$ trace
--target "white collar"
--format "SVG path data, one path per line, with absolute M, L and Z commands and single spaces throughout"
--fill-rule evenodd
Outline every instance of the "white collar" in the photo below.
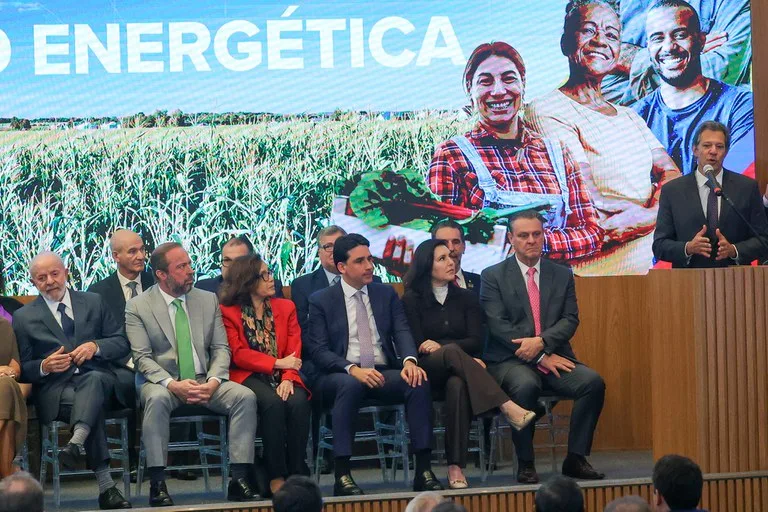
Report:
M 65 287 L 65 293 L 63 297 L 60 301 L 52 301 L 48 299 L 48 298 L 41 294 L 41 295 L 50 309 L 53 311 L 57 310 L 59 303 L 63 303 L 70 311 L 73 311 L 69 289 Z
M 326 277 L 329 284 L 329 285 L 333 283 L 333 279 L 340 276 L 339 274 L 335 274 L 331 272 L 330 272 L 324 267 L 320 266 L 324 272 Z
M 129 282 L 135 282 L 140 285 L 141 285 L 140 280 L 141 274 L 138 275 L 136 279 L 131 280 L 121 274 L 121 273 L 118 268 L 117 272 L 118 279 L 121 285 L 121 287 L 125 288 Z
M 360 290 L 363 294 L 368 294 L 367 285 L 365 285 L 359 290 L 348 284 L 342 277 L 340 282 L 345 296 L 349 298 L 353 297 Z
M 527 271 L 528 273 L 529 268 L 535 268 L 537 273 L 540 275 L 541 271 L 540 272 L 541 262 L 541 258 L 539 258 L 536 264 L 532 267 L 530 267 L 523 263 L 515 256 L 515 260 L 518 264 L 520 268 L 521 272 L 524 277 L 527 276 Z
M 174 300 L 178 299 L 182 301 L 182 303 L 186 303 L 186 294 L 183 295 L 179 297 L 174 297 L 170 295 L 163 291 L 161 287 L 158 284 L 157 289 L 158 289 L 167 305 L 168 307 L 172 304 Z
M 703 174 L 699 172 L 698 167 L 694 172 L 697 185 L 698 188 L 701 188 L 707 185 L 708 181 L 707 177 L 703 175 Z M 715 179 L 720 187 L 722 185 L 722 177 L 725 170 L 721 170 L 716 176 L 715 174 Z

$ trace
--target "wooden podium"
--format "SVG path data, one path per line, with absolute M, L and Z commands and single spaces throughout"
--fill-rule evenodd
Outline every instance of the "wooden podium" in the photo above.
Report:
M 768 469 L 768 283 L 768 267 L 736 267 L 734 268 L 691 270 L 659 270 L 650 272 L 648 293 L 650 318 L 651 406 L 649 417 L 652 427 L 653 459 L 669 453 L 683 454 L 697 461 L 705 473 L 743 472 Z

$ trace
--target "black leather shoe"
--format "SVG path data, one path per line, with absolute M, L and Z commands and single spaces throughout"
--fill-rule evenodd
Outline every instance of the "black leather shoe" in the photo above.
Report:
M 592 480 L 600 480 L 605 478 L 605 474 L 597 471 L 592 467 L 585 457 L 573 454 L 568 454 L 562 465 L 562 474 L 575 479 Z
M 517 482 L 525 484 L 535 484 L 539 483 L 539 477 L 537 473 L 533 461 L 519 461 L 518 463 L 517 478 Z
M 180 470 L 175 470 L 170 473 L 172 477 L 179 480 L 188 481 L 192 481 L 197 480 L 198 477 L 195 471 L 187 469 L 182 469 Z
M 431 470 L 427 470 L 415 476 L 413 486 L 414 492 L 435 491 L 444 490 L 444 488 L 440 482 Z
M 155 483 L 151 483 L 150 486 L 149 503 L 151 507 L 173 506 L 174 503 L 168 492 L 165 481 Z
M 324 475 L 331 474 L 333 471 L 333 461 L 329 459 L 325 458 L 323 458 L 320 463 L 319 470 L 320 474 Z
M 68 469 L 75 469 L 84 461 L 85 451 L 83 447 L 69 442 L 66 446 L 59 451 L 58 458 L 63 466 Z
M 99 507 L 101 510 L 128 509 L 132 508 L 131 503 L 125 499 L 117 487 L 114 486 L 99 495 L 98 500 Z
M 334 496 L 356 496 L 363 495 L 364 493 L 361 488 L 359 488 L 351 476 L 348 473 L 347 475 L 343 475 L 337 479 L 334 484 Z
M 233 479 L 232 478 L 228 486 L 227 499 L 230 501 L 238 501 L 236 502 L 256 500 L 260 497 L 253 491 L 246 478 Z

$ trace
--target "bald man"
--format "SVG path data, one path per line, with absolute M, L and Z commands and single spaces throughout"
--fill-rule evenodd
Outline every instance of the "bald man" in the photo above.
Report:
M 140 294 L 154 284 L 152 274 L 146 270 L 147 256 L 145 245 L 141 237 L 136 233 L 127 229 L 118 229 L 112 235 L 110 242 L 111 255 L 116 265 L 116 271 L 106 278 L 91 285 L 87 291 L 100 295 L 116 320 L 124 327 L 126 302 L 131 298 Z M 124 360 L 118 362 L 114 369 L 117 381 L 114 390 L 115 407 L 132 409 L 136 407 L 135 375 L 131 358 L 129 354 Z M 134 449 L 130 450 L 131 481 L 135 482 L 138 444 L 136 440 L 136 417 L 131 417 L 129 423 L 129 442 Z
M 132 508 L 130 504 L 115 486 L 109 473 L 109 456 L 104 424 L 104 411 L 108 410 L 116 379 L 112 363 L 126 357 L 131 350 L 122 324 L 116 320 L 99 295 L 71 290 L 67 287 L 68 272 L 61 258 L 53 252 L 45 252 L 36 256 L 29 265 L 30 278 L 40 293 L 37 299 L 18 310 L 13 317 L 13 326 L 17 339 L 22 368 L 22 381 L 32 383 L 37 413 L 41 423 L 49 423 L 55 420 L 65 421 L 72 426 L 72 437 L 59 453 L 59 459 L 65 467 L 75 468 L 83 458 L 96 475 L 99 486 L 99 508 L 104 509 Z

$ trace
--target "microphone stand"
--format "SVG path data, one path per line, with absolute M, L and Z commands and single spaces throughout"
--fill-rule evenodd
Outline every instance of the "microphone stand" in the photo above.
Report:
M 721 187 L 719 195 L 729 204 L 733 211 L 735 211 L 739 217 L 749 229 L 751 233 L 755 236 L 764 250 L 764 255 L 762 260 L 758 260 L 760 265 L 764 265 L 768 264 L 768 245 L 761 234 L 757 231 L 753 225 L 734 204 L 730 198 Z M 712 193 L 716 193 L 714 190 L 710 189 Z

